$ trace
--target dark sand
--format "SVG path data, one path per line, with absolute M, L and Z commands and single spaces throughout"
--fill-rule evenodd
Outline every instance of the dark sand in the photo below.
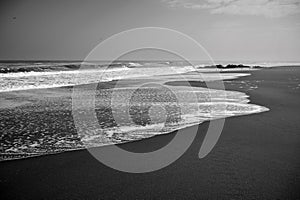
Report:
M 69 152 L 59 154 L 12 161 L 0 162 L 0 186 L 1 190 L 0 199 L 300 199 L 300 160 L 299 156 L 300 148 L 300 119 L 299 115 L 300 107 L 300 90 L 298 85 L 300 77 L 300 67 L 286 67 L 251 72 L 252 76 L 242 78 L 226 83 L 226 89 L 245 92 L 249 95 L 252 103 L 261 105 L 271 108 L 269 112 L 226 119 L 225 125 L 221 136 L 217 144 L 208 156 L 200 160 L 197 155 L 209 122 L 200 125 L 197 137 L 192 145 L 182 157 L 168 167 L 154 172 L 143 174 L 132 174 L 116 171 L 105 166 L 93 158 L 86 150 Z M 175 133 L 155 137 L 141 141 L 120 145 L 123 148 L 136 152 L 145 152 L 156 149 L 170 141 Z M 253 90 L 248 90 L 255 80 L 258 88 Z M 187 128 L 187 135 L 191 128 Z

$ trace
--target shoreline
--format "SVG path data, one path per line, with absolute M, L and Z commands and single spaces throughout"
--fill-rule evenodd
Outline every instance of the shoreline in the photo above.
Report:
M 113 170 L 95 160 L 87 150 L 72 151 L 49 155 L 4 162 L 0 162 L 1 179 L 0 186 L 4 188 L 5 193 L 0 195 L 8 199 L 126 199 L 163 199 L 167 198 L 178 199 L 293 199 L 300 198 L 300 194 L 298 190 L 300 186 L 300 162 L 298 155 L 300 149 L 299 122 L 299 92 L 288 78 L 299 77 L 300 69 L 289 67 L 284 69 L 280 68 L 268 69 L 250 72 L 251 76 L 239 78 L 225 84 L 226 89 L 246 93 L 249 97 L 251 103 L 268 107 L 271 111 L 262 113 L 226 118 L 224 129 L 218 142 L 212 151 L 204 158 L 199 160 L 198 153 L 209 122 L 205 122 L 199 125 L 197 135 L 193 143 L 183 156 L 167 167 L 154 172 L 143 174 L 129 174 Z M 160 135 L 138 141 L 117 145 L 122 148 L 134 152 L 146 152 L 160 148 L 173 139 L 175 132 L 167 134 Z M 259 80 L 257 90 L 248 90 L 252 80 Z M 185 129 L 187 134 L 191 127 Z M 196 82 L 190 84 L 197 86 Z
M 72 87 L 66 86 L 66 87 L 43 89 L 42 90 L 38 89 L 25 91 L 20 91 L 8 93 L 7 96 L 3 95 L 1 96 L 4 101 L 4 105 L 0 106 L 0 108 L 5 106 L 13 110 L 15 105 L 17 110 L 28 109 L 27 114 L 32 115 L 36 114 L 34 108 L 37 107 L 43 108 L 43 103 L 51 102 L 51 99 L 55 99 L 53 104 L 49 104 L 56 109 L 61 109 L 64 111 L 70 111 L 72 103 L 71 101 L 72 95 Z M 1 154 L 1 162 L 11 160 L 15 160 L 24 159 L 32 157 L 45 156 L 49 154 L 57 154 L 65 152 L 83 150 L 87 147 L 79 142 L 74 145 L 57 147 L 58 148 L 49 148 L 46 150 L 43 149 L 43 145 L 36 144 L 41 147 L 42 151 L 32 149 L 27 145 L 19 149 L 13 144 L 7 147 L 8 151 Z M 259 108 L 260 106 L 248 104 L 248 95 L 242 93 L 243 98 L 245 101 L 235 103 L 231 103 L 235 106 L 248 106 L 257 107 L 248 112 L 238 112 L 225 115 L 222 118 L 252 114 L 267 111 L 269 110 L 263 107 Z M 174 131 L 178 131 L 187 127 L 196 126 L 206 121 L 217 119 L 221 116 L 216 115 L 211 119 L 205 117 L 201 120 L 197 120 L 172 129 L 163 133 L 154 132 L 155 135 L 168 134 Z M 127 80 L 116 86 L 119 88 L 134 87 L 133 85 L 140 81 L 144 81 L 144 79 L 133 80 L 132 78 Z M 105 143 L 92 147 L 104 147 L 106 146 L 133 142 L 134 140 L 139 141 L 146 138 L 138 138 L 131 140 L 127 140 Z M 117 81 L 111 81 L 107 82 L 103 82 L 98 85 L 99 89 L 108 89 L 112 88 L 116 85 Z M 238 73 L 230 73 L 223 76 L 231 75 L 224 80 L 233 80 L 243 76 Z M 37 116 L 37 117 L 29 119 L 25 116 L 26 121 L 23 122 L 28 124 L 31 119 L 40 125 L 39 121 L 45 122 Z M 186 81 L 181 81 L 181 79 L 174 79 L 173 81 L 179 86 L 185 87 Z M 6 116 L 10 117 L 14 115 L 8 111 L 8 114 L 3 111 L 3 122 L 8 121 Z M 165 78 L 165 80 L 161 79 L 161 83 L 165 85 L 172 85 L 171 82 L 165 82 L 169 79 Z M 52 114 L 48 112 L 48 106 L 46 109 L 41 111 L 43 116 Z M 55 107 L 64 101 L 69 108 L 65 109 L 67 107 Z M 10 129 L 12 134 L 14 132 L 13 140 L 17 139 L 18 132 Z M 202 81 L 196 81 L 196 88 L 206 83 Z M 61 130 L 53 128 L 52 136 Z M 24 147 L 28 147 L 29 151 L 23 151 Z M 69 130 L 62 130 L 65 132 L 71 134 Z M 24 107 L 17 107 L 17 106 L 24 104 Z M 74 121 L 71 118 L 65 121 Z M 18 102 L 18 99 L 23 99 L 23 101 Z M 60 127 L 65 126 L 61 122 Z M 49 123 L 54 122 L 49 119 Z M 20 115 L 17 111 L 16 116 Z M 195 79 L 191 78 L 191 80 L 199 80 Z M 21 133 L 18 137 L 22 137 Z M 229 100 L 228 105 L 231 105 Z M 63 112 L 60 116 L 64 115 Z M 87 86 L 86 84 L 81 86 Z M 7 104 L 5 102 L 7 98 Z M 14 112 L 16 111 L 12 110 L 10 111 Z M 55 115 L 54 118 L 58 118 Z M 47 130 L 44 127 L 43 130 Z M 19 131 L 23 131 L 21 128 Z M 30 130 L 34 132 L 34 129 Z M 72 134 L 76 134 L 76 131 Z M 44 133 L 40 131 L 42 135 Z M 9 136 L 11 134 L 5 134 Z M 215 103 L 218 104 L 217 100 Z

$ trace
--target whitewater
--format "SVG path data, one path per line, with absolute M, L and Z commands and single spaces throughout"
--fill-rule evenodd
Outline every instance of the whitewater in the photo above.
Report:
M 121 63 L 112 67 L 89 67 L 72 70 L 56 70 L 49 71 L 47 67 L 42 71 L 37 71 L 0 74 L 1 81 L 0 86 L 0 98 L 12 102 L 16 99 L 30 102 L 14 106 L 0 109 L 1 142 L 0 156 L 2 160 L 7 160 L 62 152 L 139 140 L 157 135 L 164 134 L 215 119 L 258 113 L 268 111 L 266 107 L 250 103 L 248 95 L 242 92 L 230 91 L 180 85 L 176 86 L 167 85 L 171 82 L 186 82 L 191 81 L 204 82 L 228 80 L 250 75 L 249 73 L 235 72 L 217 73 L 206 69 L 204 74 L 200 69 L 190 66 L 180 66 L 170 63 L 129 63 L 123 64 Z M 75 127 L 73 118 L 76 113 L 84 115 L 91 111 L 86 104 L 87 98 L 82 94 L 83 105 L 79 108 L 72 106 L 72 88 L 62 88 L 58 91 L 54 87 L 71 86 L 79 86 L 87 84 L 104 84 L 113 80 L 118 80 L 115 88 L 97 88 L 95 95 L 95 111 L 99 124 L 84 123 L 79 126 Z M 61 94 L 48 97 L 50 90 L 41 88 L 52 88 L 52 95 L 56 93 Z M 80 128 L 80 132 L 85 134 L 77 134 Z M 24 97 L 23 91 L 27 93 Z

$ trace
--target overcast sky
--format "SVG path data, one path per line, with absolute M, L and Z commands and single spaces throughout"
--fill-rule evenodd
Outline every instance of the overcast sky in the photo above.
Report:
M 113 0 L 101 1 L 61 0 L 57 1 L 31 0 L 24 1 L 2 0 L 0 4 L 0 59 L 30 59 L 47 60 L 51 59 L 78 60 L 84 59 L 89 52 L 100 42 L 114 34 L 133 28 L 149 26 L 154 26 L 174 29 L 189 35 L 203 45 L 215 60 L 282 61 L 300 61 L 300 0 Z

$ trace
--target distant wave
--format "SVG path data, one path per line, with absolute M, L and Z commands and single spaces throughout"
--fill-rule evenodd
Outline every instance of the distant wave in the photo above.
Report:
M 50 72 L 73 71 L 81 69 L 91 69 L 89 70 L 103 68 L 107 69 L 126 68 L 130 66 L 131 67 L 135 67 L 139 66 L 138 63 L 103 63 L 99 64 L 95 63 L 87 63 L 81 62 L 83 63 L 1 63 L 0 66 L 0 74 L 20 73 L 39 72 Z
M 0 72 L 1 74 L 12 73 L 19 73 L 34 72 L 38 72 L 63 71 L 74 70 L 79 69 L 80 65 L 78 64 L 71 64 L 73 63 L 67 64 L 51 63 L 51 64 L 31 63 L 13 63 L 15 64 L 7 63 L 2 63 L 0 66 Z
M 1 80 L 0 85 L 0 92 L 34 89 L 59 87 L 110 81 L 128 78 L 132 78 L 167 75 L 173 73 L 182 74 L 195 71 L 202 72 L 211 72 L 228 70 L 231 71 L 233 69 L 238 71 L 239 67 L 242 71 L 246 69 L 253 70 L 265 67 L 290 66 L 300 66 L 300 63 L 292 62 L 279 62 L 275 63 L 261 62 L 217 62 L 220 64 L 214 65 L 210 65 L 207 63 L 199 62 L 195 67 L 190 65 L 186 62 L 173 61 L 171 62 L 131 62 L 127 62 L 101 63 L 75 62 L 48 62 L 10 63 L 0 63 L 0 76 Z
M 71 71 L 81 69 L 96 69 L 103 68 L 107 69 L 124 68 L 132 68 L 139 67 L 143 66 L 143 65 L 137 62 L 99 62 L 100 63 L 94 62 L 62 62 L 64 63 L 58 62 L 30 62 L 26 63 L 20 62 L 9 62 L 7 63 L 0 63 L 0 74 L 15 73 L 41 72 L 45 72 L 66 71 Z
M 94 83 L 105 82 L 127 78 L 147 77 L 151 76 L 164 75 L 175 73 L 185 73 L 196 69 L 189 67 L 166 67 L 166 65 L 149 63 L 142 64 L 129 62 L 130 63 L 118 63 L 97 65 L 87 64 L 82 65 L 80 69 L 78 66 L 71 68 L 78 68 L 77 70 L 65 70 L 66 66 L 70 66 L 65 64 L 63 66 L 55 64 L 51 66 L 43 66 L 44 71 L 39 71 L 42 67 L 38 65 L 34 67 L 30 65 L 29 69 L 38 69 L 37 71 L 33 71 L 23 72 L 23 71 L 7 73 L 0 73 L 1 80 L 0 85 L 0 92 L 34 89 L 59 87 Z M 16 69 L 24 69 L 18 66 Z M 154 70 L 154 66 L 158 66 Z
M 66 71 L 44 72 L 26 72 L 18 73 L 0 74 L 0 78 L 2 79 L 0 83 L 0 92 L 14 91 L 23 90 L 34 89 L 51 88 L 69 86 L 101 82 L 106 82 L 121 78 L 123 77 L 119 77 L 120 71 L 124 71 L 128 69 L 112 69 L 108 70 L 103 70 L 105 71 L 97 70 L 86 70 Z M 105 74 L 105 76 L 102 75 Z

